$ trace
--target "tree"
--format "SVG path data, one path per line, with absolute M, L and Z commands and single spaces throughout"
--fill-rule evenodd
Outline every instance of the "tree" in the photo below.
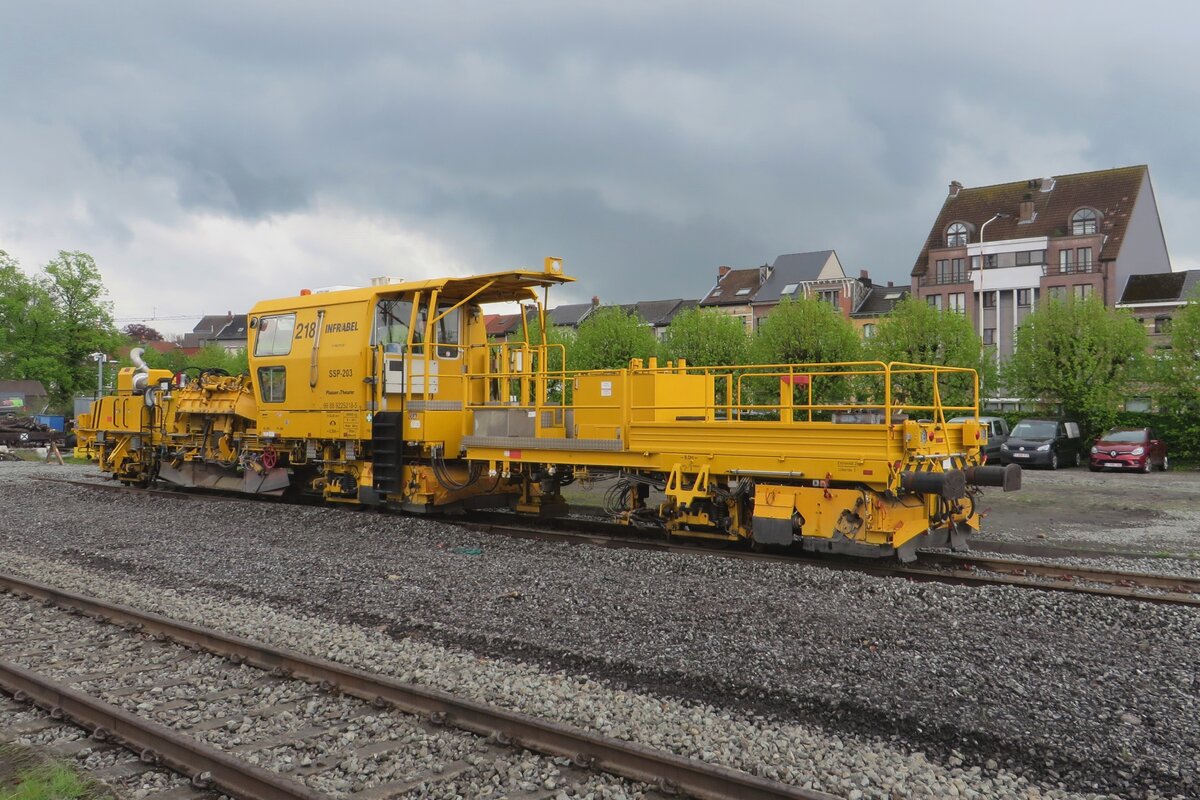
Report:
M 1003 370 L 1005 384 L 1015 393 L 1047 403 L 1061 402 L 1064 414 L 1079 421 L 1088 437 L 1112 425 L 1132 384 L 1144 370 L 1147 337 L 1143 325 L 1126 311 L 1106 308 L 1098 298 L 1082 300 L 1051 301 L 1027 317 L 1017 330 L 1014 354 Z
M 978 371 L 981 387 L 985 381 L 985 371 L 990 367 L 980 338 L 964 314 L 936 309 L 919 299 L 909 297 L 896 304 L 891 313 L 878 324 L 876 335 L 868 340 L 866 350 L 870 357 L 883 362 L 899 362 L 972 368 Z M 922 375 L 897 375 L 893 380 L 893 394 L 914 405 L 931 405 L 933 398 L 931 377 Z M 964 406 L 975 404 L 974 381 L 965 375 L 946 375 L 938 381 L 942 404 Z
M 61 251 L 58 256 L 47 264 L 42 275 L 32 279 L 21 273 L 15 260 L 5 254 L 0 259 L 0 347 L 0 377 L 39 380 L 45 386 L 54 405 L 61 408 L 68 406 L 72 395 L 92 389 L 95 363 L 89 357 L 94 352 L 112 352 L 118 345 L 121 338 L 114 325 L 100 274 L 92 258 L 85 253 Z
M 715 366 L 736 365 L 744 363 L 748 355 L 750 340 L 746 334 L 743 322 L 738 318 L 723 313 L 716 309 L 693 308 L 676 315 L 666 330 L 662 345 L 663 355 L 669 359 L 685 359 L 690 366 Z
M 132 323 L 125 326 L 122 330 L 123 333 L 135 342 L 141 343 L 155 341 L 164 341 L 164 337 L 155 329 L 146 325 L 139 323 Z
M 852 324 L 830 304 L 813 298 L 784 299 L 763 319 L 751 347 L 751 357 L 758 364 L 824 363 L 858 360 L 861 356 L 861 342 Z
M 751 347 L 751 361 L 760 364 L 825 364 L 860 360 L 862 353 L 861 341 L 851 322 L 842 316 L 832 304 L 812 298 L 784 299 L 762 320 Z M 813 402 L 827 404 L 848 402 L 855 394 L 855 380 L 821 375 L 813 377 L 811 389 Z M 749 400 L 759 405 L 773 405 L 779 402 L 779 376 L 756 378 L 743 378 L 743 400 Z M 796 387 L 795 402 L 808 403 L 808 392 Z M 837 372 L 837 368 L 812 371 Z
M 1171 348 L 1161 361 L 1165 380 L 1160 396 L 1160 403 L 1165 410 L 1193 420 L 1200 420 L 1200 290 L 1198 290 L 1174 316 L 1171 322 Z
M 656 354 L 657 342 L 652 330 L 637 314 L 629 314 L 618 306 L 601 307 L 587 317 L 578 329 L 568 353 L 568 359 L 571 369 L 616 369 L 628 367 L 630 360 L 634 358 L 646 359 Z

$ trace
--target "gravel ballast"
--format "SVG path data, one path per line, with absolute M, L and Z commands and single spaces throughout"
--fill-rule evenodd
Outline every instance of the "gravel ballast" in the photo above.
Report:
M 485 699 L 537 714 L 543 705 L 578 724 L 743 768 L 851 797 L 918 797 L 975 793 L 982 797 L 1065 796 L 1101 791 L 1126 796 L 1192 796 L 1198 735 L 1195 666 L 1200 645 L 1200 616 L 1193 610 L 1013 589 L 973 589 L 881 579 L 798 566 L 488 538 L 427 520 L 280 504 L 117 495 L 27 480 L 31 475 L 78 476 L 78 470 L 0 464 L 0 494 L 7 512 L 0 523 L 0 567 L 61 584 L 68 579 L 151 603 L 170 601 L 212 620 L 232 614 L 227 629 L 250 625 L 295 647 L 458 691 L 469 685 Z M 661 707 L 640 726 L 626 697 Z M 577 705 L 592 691 L 605 699 L 587 711 Z M 489 671 L 522 676 L 519 689 Z M 326 636 L 352 636 L 352 644 L 330 646 Z M 294 629 L 270 621 L 284 618 L 302 620 Z

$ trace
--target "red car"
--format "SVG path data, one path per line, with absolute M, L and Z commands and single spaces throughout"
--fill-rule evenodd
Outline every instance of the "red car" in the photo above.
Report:
M 1115 428 L 1098 438 L 1091 450 L 1089 469 L 1099 471 L 1103 469 L 1132 469 L 1147 473 L 1155 466 L 1165 471 L 1169 465 L 1166 442 L 1158 437 L 1153 428 Z

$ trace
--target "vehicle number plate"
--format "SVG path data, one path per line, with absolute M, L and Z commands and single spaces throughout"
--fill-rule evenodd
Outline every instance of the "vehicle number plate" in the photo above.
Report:
M 1123 467 L 1124 464 L 1117 462 L 1106 462 L 1105 465 L 1107 467 Z
M 1014 453 L 1013 456 L 1017 458 L 1028 458 L 1030 454 L 1026 453 Z

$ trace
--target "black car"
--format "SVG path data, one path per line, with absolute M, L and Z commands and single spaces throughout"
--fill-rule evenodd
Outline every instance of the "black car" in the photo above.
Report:
M 1004 465 L 1015 463 L 1024 466 L 1043 466 L 1053 470 L 1061 466 L 1077 466 L 1081 463 L 1082 441 L 1078 423 L 1070 420 L 1052 419 L 1023 419 L 1013 427 L 1007 441 L 1001 448 L 1000 463 Z

